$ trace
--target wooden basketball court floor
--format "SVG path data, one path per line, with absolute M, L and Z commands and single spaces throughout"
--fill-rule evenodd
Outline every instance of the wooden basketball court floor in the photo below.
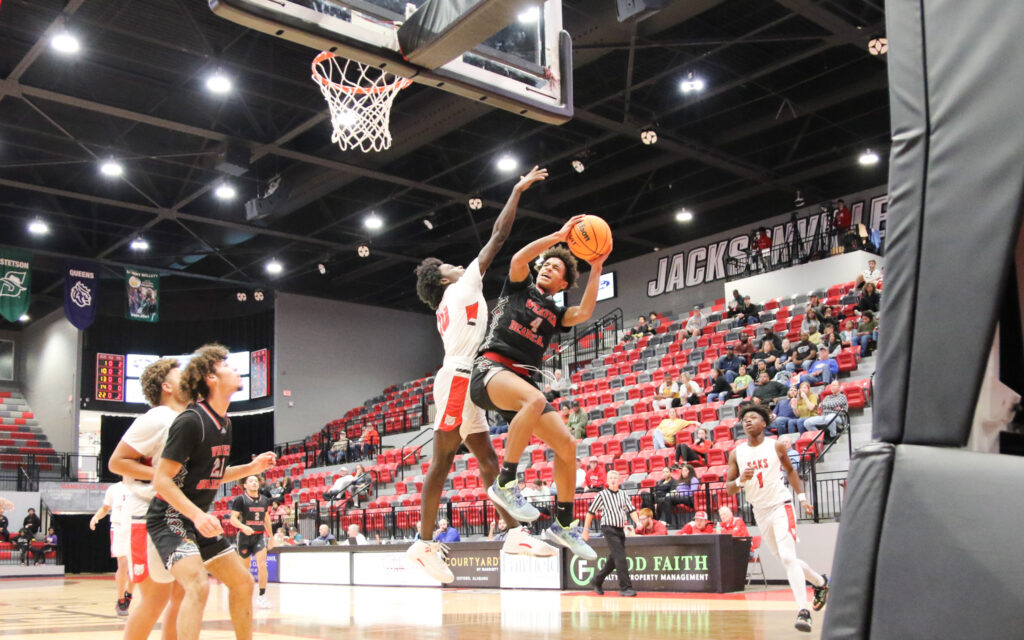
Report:
M 254 639 L 281 639 L 344 638 L 352 640 L 521 640 L 541 638 L 612 640 L 647 640 L 819 638 L 823 613 L 813 613 L 815 631 L 808 635 L 794 630 L 795 609 L 789 589 L 781 586 L 757 587 L 738 594 L 667 594 L 643 593 L 637 598 L 623 598 L 609 590 L 604 597 L 588 592 L 362 587 L 271 584 L 267 592 L 274 608 L 255 611 Z M 0 636 L 6 639 L 93 640 L 121 638 L 124 620 L 114 614 L 114 585 L 111 576 L 70 576 L 65 578 L 5 579 L 0 582 Z M 201 638 L 212 640 L 234 639 L 228 611 L 226 588 L 212 583 Z M 150 638 L 160 638 L 158 630 Z

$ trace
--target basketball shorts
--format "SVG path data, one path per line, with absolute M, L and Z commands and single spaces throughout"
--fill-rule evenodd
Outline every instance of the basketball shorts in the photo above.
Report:
M 787 547 L 795 553 L 795 542 L 798 541 L 796 530 L 796 516 L 792 502 L 788 501 L 771 509 L 762 511 L 755 508 L 754 512 L 755 520 L 761 532 L 762 542 L 777 558 L 781 557 L 780 550 Z
M 516 416 L 516 412 L 498 408 L 491 400 L 487 391 L 487 386 L 496 374 L 502 371 L 508 371 L 517 376 L 536 388 L 536 384 L 527 376 L 521 374 L 505 364 L 480 356 L 475 360 L 470 382 L 470 398 L 477 406 L 486 411 L 493 411 L 498 413 L 509 423 Z M 546 403 L 542 413 L 543 414 L 557 411 L 550 403 Z
M 463 439 L 474 433 L 490 433 L 484 410 L 477 406 L 469 396 L 471 369 L 442 367 L 435 376 L 433 394 L 437 412 L 433 426 L 434 430 L 451 431 L 458 429 Z
M 198 555 L 204 563 L 214 559 L 219 556 L 233 551 L 234 547 L 223 535 L 212 538 L 207 538 L 198 533 L 193 523 L 168 504 L 164 513 L 155 513 L 151 510 L 147 518 L 147 528 L 148 534 L 157 552 L 160 562 L 169 570 L 177 562 L 187 557 Z
M 130 559 L 130 569 L 132 581 L 137 584 L 149 579 L 159 583 L 170 583 L 175 579 L 161 562 L 156 550 L 148 538 L 145 520 L 137 518 L 131 524 L 130 546 L 131 550 Z
M 116 558 L 123 557 L 128 558 L 131 554 L 130 544 L 131 530 L 131 521 L 119 524 L 112 524 L 110 531 L 111 540 L 110 547 L 111 557 Z
M 260 551 L 266 548 L 266 540 L 264 534 L 249 536 L 243 533 L 238 533 L 236 543 L 238 552 L 244 559 L 257 554 Z

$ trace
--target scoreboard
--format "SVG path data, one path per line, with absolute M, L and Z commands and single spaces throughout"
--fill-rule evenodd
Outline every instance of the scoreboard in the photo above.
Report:
M 263 349 L 251 352 L 251 359 L 250 372 L 251 376 L 250 387 L 250 394 L 252 399 L 260 398 L 269 395 L 269 353 L 268 349 Z
M 94 397 L 98 400 L 124 402 L 125 382 L 125 355 L 97 353 L 96 362 L 95 391 Z

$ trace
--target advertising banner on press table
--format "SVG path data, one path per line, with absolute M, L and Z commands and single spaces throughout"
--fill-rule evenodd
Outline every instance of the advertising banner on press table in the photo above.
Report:
M 627 542 L 626 551 L 630 575 L 635 591 L 646 591 L 710 592 L 715 590 L 716 585 L 711 572 L 709 546 L 701 545 L 670 544 L 651 546 L 635 545 L 631 547 Z M 597 549 L 599 556 L 598 561 L 588 561 L 566 553 L 566 588 L 572 590 L 590 589 L 589 584 L 596 572 L 603 568 L 607 560 L 605 548 Z M 617 588 L 618 576 L 614 571 L 605 579 L 604 588 L 609 591 Z
M 279 582 L 279 554 L 267 553 L 267 569 L 269 582 Z M 252 556 L 250 560 L 249 570 L 255 581 L 258 579 L 258 567 L 256 557 Z
M 353 554 L 352 565 L 352 585 L 389 586 L 440 586 L 439 582 L 431 578 L 419 567 L 414 565 L 403 550 L 395 552 L 358 552 Z
M 561 589 L 562 577 L 562 562 L 560 554 L 549 557 L 533 557 L 522 555 L 501 554 L 500 587 L 506 589 Z
M 453 545 L 447 559 L 447 563 L 455 578 L 454 582 L 446 586 L 451 587 L 500 588 L 500 565 L 502 561 L 499 547 L 488 549 L 463 549 L 458 545 Z

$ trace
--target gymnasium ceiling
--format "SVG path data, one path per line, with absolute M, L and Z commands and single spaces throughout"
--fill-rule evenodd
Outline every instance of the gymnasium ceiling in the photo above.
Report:
M 599 214 L 610 222 L 616 239 L 611 263 L 791 210 L 797 188 L 809 204 L 886 182 L 886 162 L 865 170 L 856 159 L 866 146 L 887 155 L 890 131 L 885 58 L 869 55 L 866 43 L 884 32 L 883 0 L 677 0 L 642 22 L 617 22 L 614 0 L 563 0 L 564 24 L 574 39 L 576 115 L 567 125 L 548 126 L 417 84 L 400 94 L 392 116 L 393 148 L 382 154 L 343 153 L 331 145 L 324 100 L 309 78 L 311 50 L 240 27 L 212 15 L 205 0 L 5 0 L 0 8 L 0 244 L 34 251 L 33 316 L 61 305 L 61 268 L 65 257 L 95 258 L 114 289 L 126 265 L 161 269 L 167 291 L 223 291 L 225 298 L 256 287 L 399 309 L 426 311 L 416 298 L 412 269 L 429 254 L 457 263 L 474 258 L 517 176 L 533 163 L 548 167 L 552 177 L 525 194 L 509 247 L 519 247 L 579 211 Z M 233 180 L 240 197 L 224 204 L 211 193 L 223 176 L 214 167 L 216 154 L 229 139 L 253 152 L 247 173 Z M 247 222 L 243 205 L 279 174 L 289 189 L 284 215 L 256 225 Z M 80 36 L 82 51 L 64 57 L 50 47 L 50 37 L 66 24 Z M 204 86 L 207 75 L 218 68 L 233 77 L 235 90 L 226 97 L 213 97 Z M 706 79 L 707 89 L 696 97 L 682 96 L 678 84 L 691 71 Z M 521 170 L 512 175 L 497 172 L 493 161 L 503 151 L 518 155 Z M 120 158 L 126 169 L 122 179 L 104 179 L 97 167 L 106 158 Z M 38 215 L 52 228 L 45 237 L 30 236 L 26 225 Z M 384 229 L 370 234 L 362 225 L 370 211 L 385 219 Z M 270 277 L 263 268 L 271 256 L 285 265 L 281 276 Z M 503 263 L 489 274 L 487 295 L 497 294 Z M 657 145 L 642 145 L 639 132 L 650 126 L 658 132 Z M 680 225 L 673 215 L 682 206 L 694 212 L 694 221 Z M 152 245 L 144 254 L 128 246 L 139 233 Z M 466 202 L 471 195 L 484 198 L 484 209 L 471 213 Z M 582 153 L 586 171 L 577 174 L 569 164 Z M 369 239 L 371 256 L 360 259 L 355 248 Z

